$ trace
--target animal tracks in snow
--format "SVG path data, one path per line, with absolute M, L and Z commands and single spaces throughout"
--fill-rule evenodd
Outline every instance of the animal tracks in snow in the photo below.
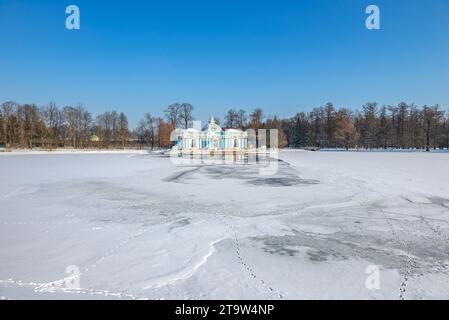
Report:
M 254 270 L 246 261 L 241 254 L 240 242 L 237 234 L 237 230 L 230 224 L 226 220 L 224 215 L 216 214 L 217 219 L 229 229 L 232 234 L 233 238 L 233 242 L 236 254 L 238 259 L 240 263 L 243 267 L 250 275 L 254 280 L 259 281 L 261 285 L 271 293 L 275 294 L 278 298 L 283 299 L 284 297 L 282 293 L 275 289 L 271 286 L 264 280 L 257 275 Z
M 107 290 L 80 288 L 73 289 L 64 287 L 65 282 L 68 278 L 61 279 L 56 281 L 46 283 L 32 282 L 27 282 L 19 280 L 10 279 L 4 280 L 0 280 L 0 284 L 7 285 L 13 285 L 21 287 L 32 287 L 35 293 L 57 293 L 74 294 L 83 295 L 102 296 L 108 298 L 128 299 L 132 300 L 143 299 L 147 298 L 141 298 L 135 295 L 122 292 L 115 292 Z
M 406 254 L 407 259 L 404 267 L 403 274 L 403 278 L 399 290 L 400 291 L 399 298 L 401 300 L 405 300 L 406 289 L 408 280 L 411 275 L 414 264 L 412 259 L 408 248 L 406 244 L 399 235 L 397 230 L 394 226 L 390 218 L 383 209 L 380 209 L 381 212 L 393 235 L 395 239 L 400 245 L 402 249 Z

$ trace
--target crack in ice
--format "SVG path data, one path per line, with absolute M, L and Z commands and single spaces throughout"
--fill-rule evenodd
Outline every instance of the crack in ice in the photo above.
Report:
M 178 281 L 185 280 L 193 276 L 203 265 L 207 263 L 208 259 L 212 256 L 215 251 L 215 245 L 225 239 L 219 239 L 209 244 L 209 250 L 207 254 L 203 256 L 199 262 L 192 267 L 192 268 L 175 273 L 175 274 L 160 278 L 151 282 L 151 283 L 144 286 L 144 289 L 151 289 L 163 287 L 174 283 Z

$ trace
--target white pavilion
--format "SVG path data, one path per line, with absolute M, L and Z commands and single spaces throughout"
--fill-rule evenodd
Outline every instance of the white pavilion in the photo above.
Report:
M 212 117 L 210 121 L 201 131 L 193 128 L 182 130 L 179 131 L 176 142 L 179 150 L 190 151 L 227 151 L 225 150 L 234 151 L 242 151 L 248 148 L 248 133 L 238 129 L 229 129 L 223 130 L 215 121 Z

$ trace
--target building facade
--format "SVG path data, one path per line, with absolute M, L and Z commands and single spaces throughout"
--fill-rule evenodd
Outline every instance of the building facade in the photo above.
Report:
M 248 147 L 248 133 L 238 129 L 231 129 L 223 130 L 215 121 L 212 117 L 210 121 L 201 131 L 193 128 L 182 130 L 180 130 L 177 136 L 176 143 L 178 150 L 189 151 L 198 151 L 202 150 L 209 151 L 231 150 L 235 151 L 246 150 Z

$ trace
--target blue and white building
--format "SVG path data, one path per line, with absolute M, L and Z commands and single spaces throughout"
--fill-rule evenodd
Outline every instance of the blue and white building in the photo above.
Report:
M 215 121 L 212 117 L 210 121 L 201 131 L 193 128 L 178 131 L 176 142 L 178 150 L 191 151 L 199 151 L 203 150 L 208 151 L 226 151 L 224 150 L 237 151 L 248 149 L 248 133 L 238 129 L 229 129 L 223 130 Z

